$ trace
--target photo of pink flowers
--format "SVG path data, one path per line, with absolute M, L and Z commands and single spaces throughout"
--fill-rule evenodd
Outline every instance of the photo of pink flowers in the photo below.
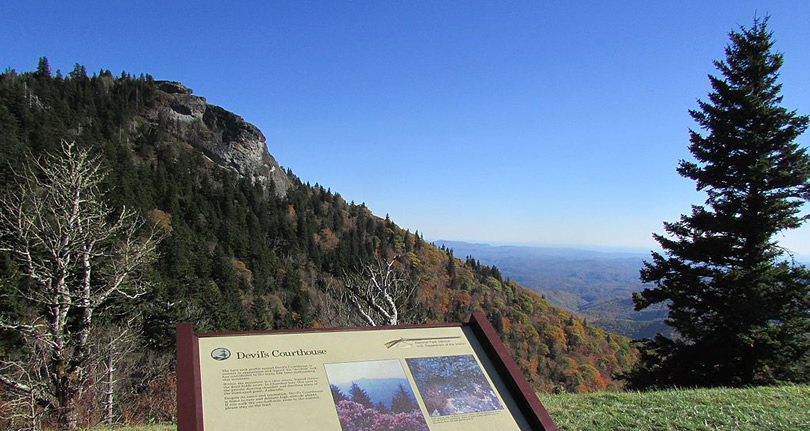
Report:
M 402 365 L 399 360 L 370 361 L 324 364 L 336 408 L 342 431 L 429 431 L 424 416 L 420 409 Z
M 450 356 L 414 358 L 405 359 L 430 416 L 442 416 L 498 410 L 503 409 L 502 405 L 473 355 Z

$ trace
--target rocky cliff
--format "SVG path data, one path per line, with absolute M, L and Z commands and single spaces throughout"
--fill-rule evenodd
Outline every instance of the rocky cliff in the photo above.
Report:
M 177 82 L 169 81 L 157 81 L 157 87 L 160 92 L 158 108 L 150 110 L 146 116 L 155 121 L 161 116 L 174 123 L 179 137 L 200 151 L 213 162 L 220 166 L 268 186 L 272 181 L 275 192 L 280 195 L 285 195 L 290 185 L 289 179 L 268 150 L 265 137 L 259 129 L 242 118 L 218 106 L 208 104 L 205 98 L 192 95 L 192 90 Z

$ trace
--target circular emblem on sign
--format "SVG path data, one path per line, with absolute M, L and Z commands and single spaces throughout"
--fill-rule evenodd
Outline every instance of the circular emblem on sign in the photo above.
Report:
M 211 357 L 216 360 L 221 361 L 228 359 L 231 355 L 231 352 L 226 348 L 215 348 L 211 353 Z

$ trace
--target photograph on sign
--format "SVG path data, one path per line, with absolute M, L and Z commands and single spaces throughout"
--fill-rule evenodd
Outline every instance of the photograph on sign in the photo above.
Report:
M 427 431 L 428 427 L 414 395 L 409 381 L 399 360 L 388 360 L 325 364 L 326 370 L 342 431 L 374 431 L 378 430 Z
M 486 379 L 480 367 L 472 355 L 459 355 L 457 356 L 448 356 L 417 358 L 408 358 L 406 361 L 429 414 L 433 417 L 504 409 L 492 387 Z

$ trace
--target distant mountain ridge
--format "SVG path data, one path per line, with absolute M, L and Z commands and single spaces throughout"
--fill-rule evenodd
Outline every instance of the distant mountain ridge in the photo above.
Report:
M 577 313 L 605 329 L 633 338 L 647 338 L 659 333 L 670 334 L 670 330 L 663 322 L 665 309 L 641 312 L 634 312 L 631 293 L 642 290 L 643 286 L 639 279 L 639 270 L 650 255 L 638 252 L 606 252 L 572 248 L 539 247 L 506 245 L 492 245 L 481 243 L 439 240 L 434 243 L 453 250 L 456 256 L 471 256 L 484 264 L 497 266 L 503 275 L 540 294 L 553 304 Z
M 410 387 L 408 380 L 404 378 L 382 378 L 378 379 L 360 378 L 351 382 L 336 385 L 344 395 L 350 394 L 352 383 L 357 384 L 360 388 L 364 390 L 374 405 L 381 403 L 387 408 L 391 409 L 391 403 L 393 398 L 397 393 L 399 386 L 402 385 L 409 394 L 413 397 L 414 395 Z

